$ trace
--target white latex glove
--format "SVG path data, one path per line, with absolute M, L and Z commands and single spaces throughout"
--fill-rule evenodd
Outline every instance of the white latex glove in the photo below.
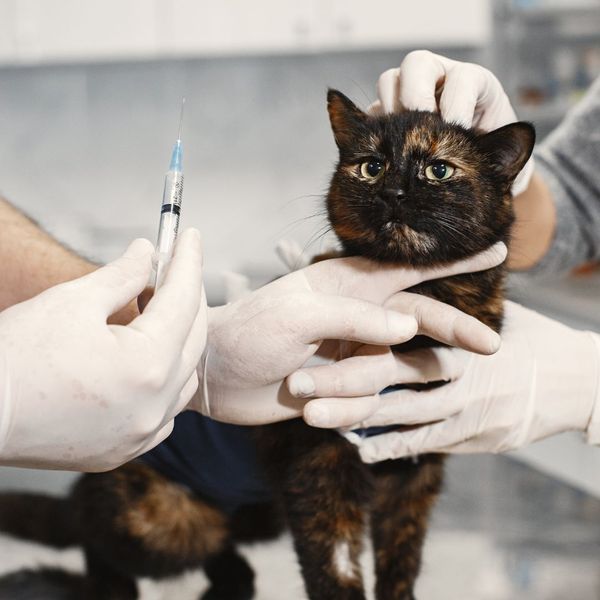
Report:
M 425 309 L 406 301 L 406 315 L 381 307 L 398 291 L 415 285 L 424 280 L 486 269 L 501 263 L 507 253 L 504 245 L 499 245 L 475 257 L 443 268 L 421 270 L 379 265 L 361 258 L 342 258 L 323 261 L 285 276 L 233 303 L 209 311 L 209 343 L 204 362 L 199 368 L 204 385 L 189 407 L 218 420 L 247 425 L 273 422 L 300 416 L 306 400 L 291 395 L 282 380 L 306 363 L 320 348 L 323 340 L 341 339 L 388 346 L 408 340 L 420 329 L 442 341 L 459 339 L 468 347 L 480 352 L 493 352 L 498 348 L 499 336 L 476 320 L 442 303 L 430 301 Z M 310 395 L 310 389 L 302 388 L 302 381 L 297 381 L 296 394 Z M 330 365 L 330 376 L 335 378 L 335 367 Z
M 465 127 L 475 127 L 487 132 L 518 120 L 503 87 L 493 73 L 481 66 L 470 63 L 459 62 L 425 50 L 418 50 L 407 54 L 400 66 L 384 72 L 378 80 L 377 89 L 379 98 L 369 109 L 376 114 L 397 112 L 403 110 L 422 110 L 439 112 L 446 121 L 459 123 Z M 515 196 L 527 189 L 534 169 L 534 161 L 531 157 L 513 183 L 512 191 Z
M 600 358 L 600 339 L 598 334 L 575 330 L 516 304 L 507 301 L 505 326 L 500 350 L 492 356 L 481 356 L 455 349 L 437 348 L 399 360 L 399 379 L 404 379 L 402 369 L 405 363 L 411 364 L 414 370 L 425 375 L 419 381 L 453 380 L 442 387 L 428 391 L 401 390 L 382 395 L 372 404 L 373 414 L 361 423 L 361 427 L 393 425 L 425 425 L 405 431 L 394 431 L 364 439 L 351 431 L 345 435 L 359 447 L 363 461 L 372 462 L 431 452 L 456 453 L 502 452 L 522 447 L 534 441 L 568 430 L 586 431 L 590 443 L 600 443 L 600 405 L 599 396 Z M 463 363 L 463 374 L 457 367 L 458 361 Z
M 97 471 L 111 469 L 150 449 L 170 434 L 174 417 L 186 406 L 198 385 L 196 368 L 206 344 L 206 306 L 200 273 L 202 260 L 200 237 L 196 230 L 187 230 L 180 238 L 164 284 L 146 306 L 145 311 L 127 326 L 107 325 L 107 318 L 133 300 L 145 288 L 151 269 L 152 245 L 146 240 L 135 240 L 121 258 L 84 277 L 52 288 L 28 301 L 15 305 L 0 313 L 0 464 L 19 466 Z

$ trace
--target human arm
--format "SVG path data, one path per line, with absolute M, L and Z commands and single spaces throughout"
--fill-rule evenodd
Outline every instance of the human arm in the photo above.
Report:
M 96 270 L 97 265 L 81 257 L 61 244 L 23 213 L 4 199 L 0 198 L 0 295 L 0 311 L 12 305 L 32 298 L 43 291 L 55 285 L 83 276 Z M 133 319 L 138 313 L 135 302 L 131 302 L 114 316 L 111 322 L 124 324 Z
M 201 280 L 201 247 L 198 233 L 190 229 L 180 237 L 165 283 L 150 301 L 143 313 L 127 326 L 107 324 L 108 316 L 130 303 L 146 285 L 151 269 L 152 244 L 145 240 L 136 240 L 121 258 L 83 277 L 52 287 L 29 300 L 13 305 L 0 313 L 0 465 L 53 468 L 95 471 L 114 468 L 153 447 L 170 434 L 175 415 L 185 408 L 198 385 L 196 369 L 206 343 L 206 303 Z
M 526 271 L 539 263 L 548 252 L 555 238 L 556 224 L 556 209 L 554 197 L 542 173 L 537 169 L 533 174 L 527 188 L 513 199 L 515 218 L 509 245 L 509 254 L 507 260 L 507 266 L 514 271 Z
M 476 352 L 490 353 L 497 349 L 499 338 L 492 330 L 452 307 L 429 299 L 426 308 L 414 293 L 397 293 L 424 280 L 490 268 L 505 260 L 506 247 L 499 245 L 478 256 L 444 267 L 422 270 L 382 265 L 357 257 L 325 260 L 285 276 L 233 303 L 209 311 L 209 342 L 203 363 L 198 367 L 201 386 L 190 407 L 218 420 L 248 425 L 272 422 L 300 416 L 310 393 L 296 377 L 291 392 L 284 382 L 286 377 L 296 371 L 325 346 L 324 341 L 340 339 L 387 346 L 408 340 L 418 333 L 423 333 L 447 343 L 455 343 Z M 331 364 L 320 371 L 323 380 L 338 381 L 336 364 Z M 377 377 L 378 365 L 364 365 L 364 378 Z M 342 383 L 349 385 L 346 396 L 353 396 L 351 376 Z M 382 308 L 393 297 L 396 303 L 393 308 Z
M 538 182 L 520 198 L 515 199 L 517 220 L 511 252 L 512 258 L 511 267 L 518 270 L 528 269 L 526 274 L 537 275 L 557 275 L 568 272 L 586 262 L 600 260 L 600 157 L 600 140 L 597 135 L 598 123 L 600 119 L 600 77 L 591 87 L 581 101 L 569 111 L 561 123 L 535 150 L 537 178 Z M 544 252 L 538 251 L 545 246 Z

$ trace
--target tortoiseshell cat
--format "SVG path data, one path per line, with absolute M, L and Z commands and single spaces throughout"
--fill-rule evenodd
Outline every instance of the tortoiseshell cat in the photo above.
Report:
M 235 549 L 235 542 L 275 537 L 285 520 L 291 531 L 310 600 L 363 600 L 365 596 L 358 561 L 366 525 L 370 523 L 377 577 L 377 600 L 413 600 L 413 589 L 419 570 L 422 546 L 429 515 L 442 484 L 443 456 L 420 456 L 418 462 L 399 460 L 369 466 L 362 463 L 355 447 L 336 432 L 311 428 L 298 420 L 257 428 L 242 428 L 212 423 L 195 414 L 189 417 L 210 426 L 210 436 L 241 435 L 257 449 L 273 501 L 241 502 L 226 508 L 214 490 L 204 489 L 179 474 L 166 476 L 139 460 L 108 473 L 83 475 L 66 501 L 27 495 L 0 496 L 0 529 L 58 546 L 83 544 L 88 571 L 84 578 L 47 569 L 7 576 L 0 586 L 0 598 L 24 599 L 26 586 L 43 585 L 55 591 L 37 596 L 52 599 L 127 600 L 137 598 L 136 576 L 164 577 L 203 567 L 213 586 L 201 597 L 207 600 L 240 600 L 253 598 L 253 571 Z M 367 116 L 341 93 L 331 90 L 328 96 L 329 113 L 340 160 L 331 182 L 327 200 L 330 221 L 346 254 L 414 266 L 439 265 L 475 254 L 499 241 L 508 241 L 513 215 L 510 190 L 512 182 L 531 154 L 535 136 L 532 125 L 518 122 L 486 134 L 443 122 L 435 113 L 413 111 L 387 116 Z M 480 319 L 498 332 L 501 328 L 504 268 L 500 268 L 423 283 L 411 291 L 443 300 Z M 409 346 L 431 345 L 433 341 L 417 337 Z M 199 473 L 209 465 L 193 464 Z M 248 455 L 248 444 L 239 453 Z

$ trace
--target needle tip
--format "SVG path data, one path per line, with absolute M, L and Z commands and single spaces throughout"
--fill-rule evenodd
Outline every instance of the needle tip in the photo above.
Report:
M 178 131 L 178 135 L 177 140 L 181 140 L 182 123 L 183 121 L 184 107 L 186 98 L 182 96 L 182 101 L 180 114 L 180 118 Z

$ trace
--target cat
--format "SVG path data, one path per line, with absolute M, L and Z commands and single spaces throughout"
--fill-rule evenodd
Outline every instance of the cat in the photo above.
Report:
M 358 560 L 368 523 L 374 550 L 377 600 L 412 600 L 429 516 L 442 485 L 444 456 L 435 454 L 371 465 L 362 464 L 356 447 L 335 431 L 310 428 L 301 419 L 255 428 L 218 424 L 192 412 L 179 416 L 173 436 L 154 452 L 108 473 L 83 475 L 65 500 L 22 494 L 0 495 L 0 530 L 57 546 L 83 545 L 86 559 L 86 576 L 66 576 L 53 568 L 7 575 L 0 583 L 0 598 L 25 599 L 27 586 L 63 587 L 63 592 L 45 595 L 49 599 L 131 600 L 137 597 L 136 576 L 163 577 L 202 567 L 212 586 L 201 596 L 205 600 L 248 600 L 254 596 L 253 571 L 236 549 L 236 543 L 276 537 L 287 524 L 292 535 L 308 597 L 312 600 L 365 600 L 365 592 Z M 380 262 L 422 267 L 440 265 L 476 254 L 499 241 L 508 242 L 513 218 L 511 184 L 532 153 L 536 134 L 530 123 L 512 123 L 487 134 L 444 121 L 437 113 L 415 111 L 379 116 L 367 115 L 339 91 L 328 90 L 328 112 L 340 156 L 326 197 L 329 220 L 345 255 L 359 255 Z M 498 331 L 502 326 L 504 266 L 485 271 L 426 282 L 410 290 L 452 304 Z M 437 344 L 419 336 L 396 351 Z

